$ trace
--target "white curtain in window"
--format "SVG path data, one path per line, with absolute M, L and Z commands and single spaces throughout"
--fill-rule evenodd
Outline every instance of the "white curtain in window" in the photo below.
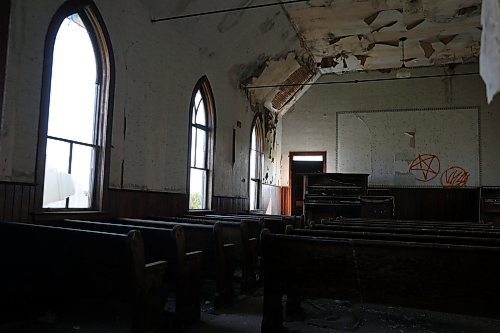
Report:
M 494 97 L 500 90 L 500 42 L 499 38 L 500 34 L 500 0 L 483 0 L 482 5 L 482 27 L 483 25 L 482 35 L 480 61 L 480 73 L 486 85 L 488 103 L 491 103 Z
M 47 167 L 45 173 L 45 185 L 43 199 L 43 205 L 48 206 L 49 204 L 63 200 L 74 194 L 75 192 L 74 182 L 70 174 L 62 172 L 52 167 Z

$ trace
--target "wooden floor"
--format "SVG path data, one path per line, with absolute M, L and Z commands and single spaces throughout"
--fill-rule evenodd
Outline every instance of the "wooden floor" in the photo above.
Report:
M 496 321 L 489 319 L 389 307 L 369 305 L 354 305 L 349 303 L 323 299 L 304 300 L 301 305 L 301 310 L 285 321 L 285 326 L 290 332 L 305 333 L 349 332 L 370 333 L 495 333 L 500 332 L 500 320 Z M 210 304 L 204 304 L 201 322 L 184 329 L 181 333 L 260 333 L 262 305 L 262 290 L 258 290 L 248 296 L 239 296 L 232 306 L 223 309 L 215 314 Z M 98 319 L 84 316 L 75 320 L 58 316 L 52 316 L 48 313 L 36 322 L 14 324 L 9 327 L 0 327 L 0 333 L 67 333 L 71 332 L 80 333 L 128 333 L 126 322 L 126 318 L 116 318 L 112 326 L 103 326 Z M 166 330 L 165 333 L 175 332 L 175 330 Z
M 369 305 L 358 306 L 346 303 L 320 299 L 322 300 L 305 300 L 301 306 L 301 310 L 286 321 L 285 326 L 290 332 L 313 333 L 339 332 L 382 333 L 390 332 L 405 333 L 469 333 L 473 332 L 482 333 L 500 333 L 500 321 L 481 318 L 446 314 L 434 312 Z M 184 331 L 188 333 L 234 333 L 238 332 L 251 333 L 260 333 L 262 301 L 262 291 L 259 290 L 252 295 L 239 298 L 234 305 L 223 310 L 218 315 L 205 311 L 202 316 L 202 322 Z

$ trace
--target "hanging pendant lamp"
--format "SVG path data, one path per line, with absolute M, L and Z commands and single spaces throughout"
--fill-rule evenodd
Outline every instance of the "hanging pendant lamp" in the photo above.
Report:
M 396 72 L 396 77 L 399 78 L 409 78 L 411 77 L 411 73 L 410 69 L 406 67 L 405 60 L 405 49 L 404 42 L 408 39 L 405 37 L 400 38 L 400 39 L 402 51 L 402 65 Z

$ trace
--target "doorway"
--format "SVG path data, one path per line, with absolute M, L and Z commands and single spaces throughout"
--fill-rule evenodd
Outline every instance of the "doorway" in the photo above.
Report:
M 289 173 L 290 203 L 290 211 L 292 215 L 303 215 L 303 175 L 310 173 L 322 173 L 326 172 L 326 152 L 289 152 Z

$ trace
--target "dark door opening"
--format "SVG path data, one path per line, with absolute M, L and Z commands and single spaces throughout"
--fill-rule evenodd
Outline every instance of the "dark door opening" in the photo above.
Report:
M 309 173 L 321 173 L 326 172 L 326 152 L 290 152 L 289 156 L 290 176 L 290 182 L 289 186 L 291 195 L 290 201 L 291 207 L 290 211 L 292 215 L 302 215 L 303 211 L 303 175 Z

